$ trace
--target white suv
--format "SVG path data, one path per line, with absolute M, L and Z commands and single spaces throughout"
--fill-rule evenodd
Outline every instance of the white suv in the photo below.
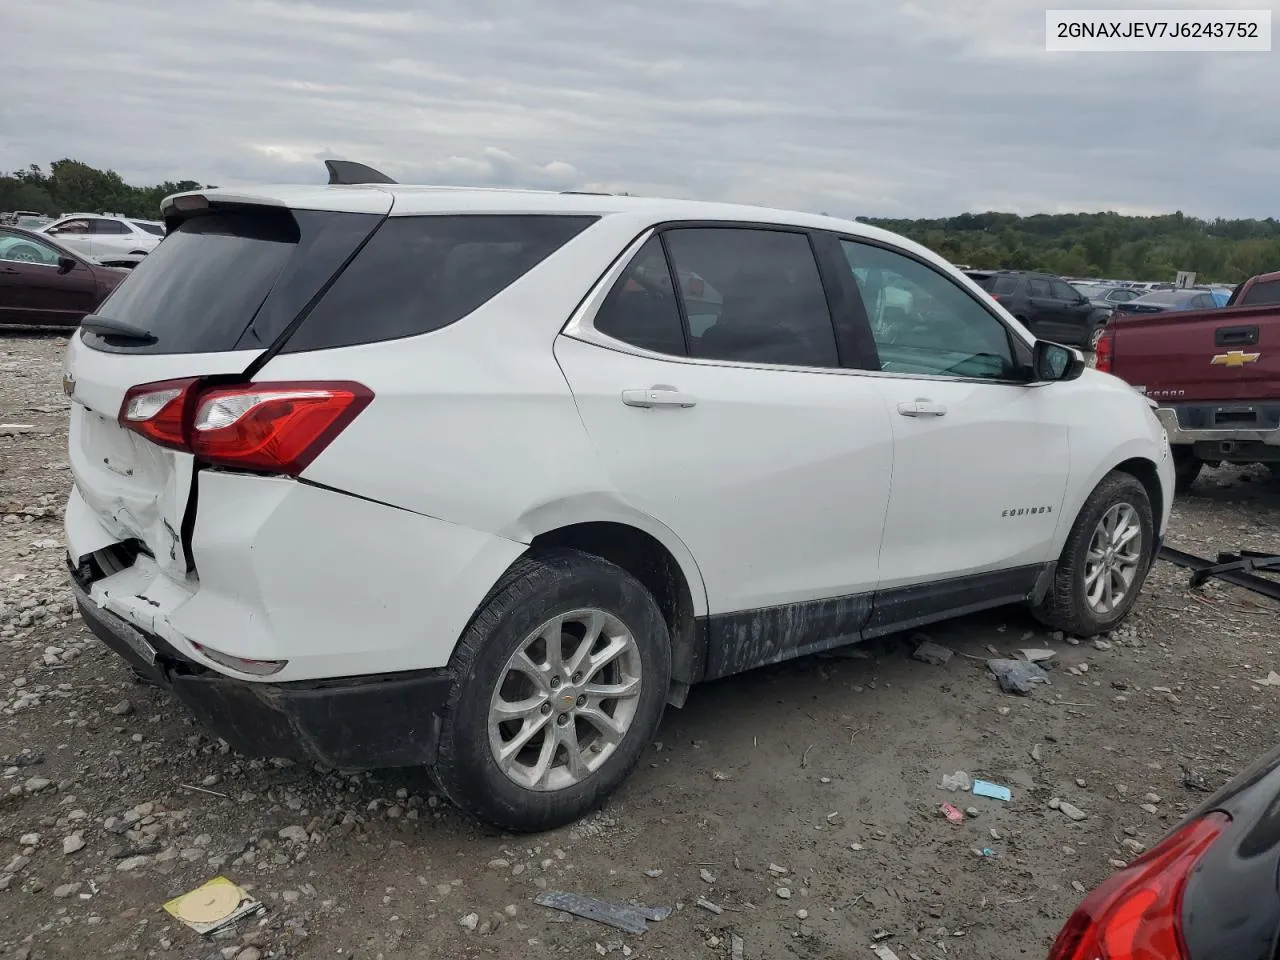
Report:
M 666 199 L 367 185 L 194 192 L 165 201 L 171 232 L 73 337 L 65 364 L 74 488 L 65 515 L 70 567 L 82 615 L 96 634 L 241 752 L 300 755 L 341 769 L 424 765 L 463 810 L 508 830 L 539 830 L 577 818 L 619 785 L 655 734 L 666 703 L 681 704 L 691 684 L 984 608 L 1025 602 L 1048 624 L 1086 636 L 1112 627 L 1130 611 L 1168 519 L 1174 480 L 1164 433 L 1146 400 L 1064 347 L 1036 341 L 972 282 L 927 249 L 861 223 L 797 213 Z
M 56 237 L 63 244 L 82 255 L 96 259 L 122 257 L 140 258 L 155 249 L 164 238 L 165 228 L 163 223 L 112 216 L 89 214 L 70 214 L 40 228 L 40 232 Z

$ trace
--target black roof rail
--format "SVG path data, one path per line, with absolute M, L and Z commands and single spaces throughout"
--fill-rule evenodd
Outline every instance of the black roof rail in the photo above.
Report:
M 608 192 L 598 191 L 568 190 L 565 190 L 560 192 L 563 195 L 577 195 L 600 196 L 613 196 L 613 194 Z
M 329 175 L 328 184 L 333 185 L 386 184 L 395 184 L 396 181 L 377 170 L 361 163 L 344 160 L 324 160 Z

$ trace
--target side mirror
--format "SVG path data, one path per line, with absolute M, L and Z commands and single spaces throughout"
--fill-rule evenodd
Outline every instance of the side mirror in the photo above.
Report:
M 1086 366 L 1083 355 L 1078 350 L 1048 341 L 1037 340 L 1033 348 L 1032 369 L 1034 382 L 1054 382 L 1075 380 L 1081 376 Z
M 71 257 L 65 256 L 59 256 L 57 263 L 57 271 L 59 275 L 64 275 L 72 271 L 77 266 L 77 261 Z

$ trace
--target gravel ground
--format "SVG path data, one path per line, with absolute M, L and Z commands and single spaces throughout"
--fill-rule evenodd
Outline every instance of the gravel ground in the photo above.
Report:
M 1189 592 L 1186 572 L 1158 563 L 1128 626 L 1104 638 L 1051 638 L 1018 609 L 941 625 L 928 635 L 958 654 L 942 667 L 911 660 L 909 642 L 869 645 L 865 658 L 815 657 L 697 688 L 685 709 L 669 712 L 647 760 L 604 811 L 571 828 L 532 838 L 495 835 L 461 818 L 416 770 L 354 776 L 232 754 L 159 691 L 133 683 L 130 672 L 75 619 L 66 588 L 60 514 L 70 480 L 65 454 L 66 404 L 58 386 L 62 337 L 13 335 L 0 340 L 0 607 L 0 957 L 35 958 L 126 953 L 168 958 L 361 957 L 723 957 L 766 958 L 872 957 L 871 944 L 886 943 L 903 960 L 1040 957 L 1081 894 L 1142 849 L 1275 739 L 1278 690 L 1252 683 L 1280 665 L 1274 641 L 1275 603 L 1221 584 Z M 1203 556 L 1238 547 L 1277 550 L 1280 491 L 1261 471 L 1207 470 L 1193 494 L 1175 507 L 1170 543 Z M 221 873 L 251 890 L 268 908 L 221 939 L 204 940 L 160 910 L 163 902 Z M 553 913 L 531 902 L 545 888 L 675 908 L 641 937 Z M 1024 647 L 1053 648 L 1052 682 L 1025 699 L 1001 694 L 982 661 Z M 1010 803 L 942 791 L 940 777 L 958 769 L 1011 787 Z M 953 825 L 938 810 L 948 800 L 974 814 Z M 1084 812 L 1077 822 L 1049 803 L 1057 797 Z

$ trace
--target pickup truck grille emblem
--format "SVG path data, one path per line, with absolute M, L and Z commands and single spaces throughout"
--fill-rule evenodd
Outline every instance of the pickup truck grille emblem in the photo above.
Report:
M 1222 354 L 1214 355 L 1211 361 L 1211 365 L 1222 365 L 1230 367 L 1241 367 L 1246 364 L 1256 362 L 1260 357 L 1260 352 L 1247 353 L 1242 350 L 1233 350 Z

